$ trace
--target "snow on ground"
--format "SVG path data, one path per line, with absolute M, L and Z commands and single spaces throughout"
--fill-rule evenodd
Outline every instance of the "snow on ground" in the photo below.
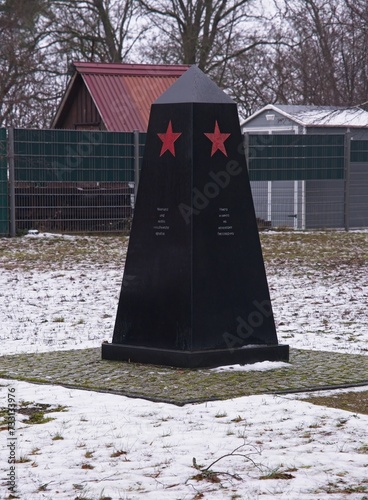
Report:
M 366 499 L 368 461 L 367 416 L 313 405 L 296 399 L 292 396 L 255 396 L 181 407 L 160 403 L 58 387 L 0 380 L 3 393 L 13 387 L 20 406 L 21 400 L 62 405 L 66 411 L 44 414 L 55 419 L 45 424 L 27 424 L 27 417 L 22 415 L 16 426 L 17 452 L 23 462 L 16 465 L 16 480 L 22 500 L 45 499 L 148 499 L 153 500 L 220 499 L 287 499 L 291 500 L 334 499 Z M 5 493 L 9 448 L 2 446 L 0 454 L 2 467 L 2 483 Z M 216 473 L 206 476 L 198 467 L 207 468 Z M 4 446 L 7 433 L 4 429 L 2 438 Z
M 2 271 L 0 278 L 0 294 L 3 301 L 0 312 L 2 354 L 11 354 L 25 352 L 37 352 L 79 348 L 95 347 L 100 345 L 102 340 L 111 340 L 111 334 L 116 313 L 121 283 L 121 271 L 105 269 L 97 269 L 87 272 L 74 269 L 58 271 Z
M 286 368 L 290 367 L 290 364 L 285 362 L 274 362 L 267 361 L 263 362 L 259 362 L 247 365 L 233 365 L 221 366 L 216 368 L 212 368 L 211 371 L 215 372 L 236 371 L 266 371 L 274 369 L 282 368 Z
M 352 275 L 351 269 L 343 269 L 326 274 L 310 273 L 294 275 L 292 271 L 279 275 L 268 275 L 272 303 L 277 324 L 278 337 L 296 348 L 363 354 L 368 352 L 368 268 L 364 273 L 357 271 Z
M 111 340 L 123 273 L 123 261 L 119 266 L 114 262 L 96 266 L 80 264 L 76 265 L 52 266 L 48 269 L 25 269 L 20 268 L 2 269 L 0 276 L 0 327 L 1 354 L 9 354 L 92 347 L 100 346 L 103 340 Z M 368 350 L 368 268 L 344 266 L 331 270 L 276 266 L 268 265 L 267 274 L 279 341 L 300 348 L 366 354 Z M 56 237 L 50 233 L 27 237 L 29 241 Z M 63 239 L 73 242 L 77 237 L 65 235 Z
M 366 500 L 368 496 L 368 416 L 314 405 L 301 400 L 302 396 L 255 396 L 181 407 L 112 395 L 0 379 L 1 407 L 6 409 L 8 395 L 16 397 L 18 408 L 29 409 L 33 403 L 55 404 L 54 409 L 66 409 L 44 414 L 54 420 L 37 424 L 27 423 L 27 414 L 17 413 L 15 437 L 10 436 L 6 423 L 0 424 L 1 499 L 8 498 L 9 458 L 14 437 L 18 462 L 15 466 L 18 497 L 23 500 L 142 499 L 162 500 L 233 499 L 267 499 L 307 500 L 338 499 Z M 122 267 L 115 264 L 95 266 L 71 264 L 57 268 L 51 264 L 47 268 L 24 269 L 21 265 L 0 270 L 0 297 L 1 353 L 6 354 L 99 346 L 102 340 L 111 340 L 122 276 Z M 361 268 L 322 272 L 310 269 L 280 269 L 269 267 L 268 277 L 279 339 L 292 347 L 367 354 L 368 345 L 367 318 L 368 281 L 366 272 Z M 267 363 L 252 368 L 272 370 L 277 364 Z M 204 473 L 207 466 L 217 474 Z

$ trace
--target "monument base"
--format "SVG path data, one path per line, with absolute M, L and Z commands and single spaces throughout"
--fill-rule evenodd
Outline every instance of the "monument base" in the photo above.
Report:
M 128 345 L 109 343 L 102 343 L 102 359 L 109 360 L 126 361 L 130 362 L 186 368 L 207 368 L 239 364 L 250 364 L 265 361 L 289 361 L 289 345 L 277 345 L 247 346 L 236 349 L 225 349 L 190 351 L 185 351 L 155 348 L 149 347 Z

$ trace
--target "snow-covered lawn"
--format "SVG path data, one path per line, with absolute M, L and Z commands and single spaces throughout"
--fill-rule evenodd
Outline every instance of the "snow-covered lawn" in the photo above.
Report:
M 151 499 L 155 500 L 214 499 L 275 499 L 368 499 L 368 416 L 314 405 L 302 400 L 302 395 L 274 396 L 253 396 L 181 407 L 112 395 L 0 379 L 1 407 L 10 409 L 10 413 L 0 412 L 1 499 L 9 498 L 8 480 L 15 467 L 18 498 L 24 500 L 53 499 Z M 0 335 L 1 355 L 99 346 L 103 340 L 111 340 L 122 276 L 125 251 L 122 238 L 39 235 L 8 240 L 0 238 Z M 368 354 L 368 232 L 353 235 L 337 234 L 327 241 L 336 246 L 325 256 L 324 240 L 310 248 L 311 236 L 270 234 L 263 236 L 266 265 L 279 341 L 292 347 Z M 15 435 L 11 436 L 7 426 L 7 416 L 11 415 L 13 395 L 17 402 Z M 28 423 L 34 403 L 52 405 L 38 407 L 41 423 Z M 10 464 L 13 441 L 16 449 L 17 464 Z M 281 246 L 281 236 L 287 244 L 276 256 L 274 248 Z M 269 369 L 272 378 L 272 364 L 260 366 Z

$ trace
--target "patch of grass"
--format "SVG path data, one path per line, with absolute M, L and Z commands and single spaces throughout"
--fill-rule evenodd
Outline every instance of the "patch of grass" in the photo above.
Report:
M 55 419 L 51 417 L 45 417 L 45 413 L 41 411 L 36 411 L 30 415 L 27 421 L 27 423 L 32 424 L 43 424 L 51 421 Z
M 68 407 L 67 406 L 58 404 L 56 407 L 50 409 L 50 412 L 54 413 L 55 412 L 66 412 L 68 411 Z
M 364 454 L 368 454 L 368 444 L 364 444 L 358 449 L 358 453 Z
M 65 322 L 65 321 L 64 317 L 54 317 L 52 321 L 56 323 L 61 323 Z
M 115 458 L 122 456 L 122 455 L 126 455 L 127 453 L 126 451 L 122 450 L 117 450 L 113 452 L 110 456 L 110 457 Z
M 298 469 L 295 467 L 291 467 L 287 469 L 286 468 L 285 472 L 296 472 Z
M 29 417 L 26 423 L 31 424 L 43 424 L 56 419 L 49 416 L 44 416 L 48 413 L 57 412 L 63 412 L 68 411 L 67 407 L 63 405 L 58 405 L 54 406 L 50 404 L 42 403 L 38 403 L 26 401 L 20 401 L 17 411 L 21 414 L 26 415 Z M 62 439 L 60 436 L 58 439 Z
M 19 405 L 21 408 L 31 406 L 34 404 L 33 402 L 24 400 L 21 400 L 19 403 Z
M 90 470 L 94 469 L 94 466 L 88 463 L 83 463 L 81 466 L 82 469 L 86 470 Z
M 336 473 L 336 476 L 339 477 L 345 477 L 348 473 L 346 471 L 342 472 Z
M 64 440 L 64 438 L 60 433 L 56 433 L 52 438 L 53 441 L 60 440 Z
M 49 483 L 45 483 L 43 484 L 38 487 L 38 491 L 40 492 L 45 491 L 47 491 Z
M 344 488 L 342 491 L 344 493 L 350 494 L 355 493 L 364 493 L 366 492 L 368 488 L 366 486 L 360 485 L 358 486 L 353 486 Z
M 339 231 L 325 231 L 296 233 L 291 231 L 278 234 L 265 232 L 260 234 L 262 246 L 263 254 L 267 268 L 275 270 L 277 274 L 278 270 L 290 266 L 295 267 L 295 273 L 306 274 L 305 268 L 311 270 L 313 269 L 319 272 L 337 271 L 345 267 L 358 267 L 366 265 L 368 259 L 367 246 L 367 235 L 363 233 L 346 233 Z M 300 270 L 297 270 L 297 265 Z
M 368 391 L 364 391 L 360 392 L 349 392 L 343 393 L 327 396 L 313 396 L 302 400 L 318 405 L 341 409 L 355 413 L 365 414 L 368 415 Z M 346 420 L 344 422 L 340 421 L 338 425 L 340 426 L 344 424 Z
M 265 475 L 259 477 L 260 480 L 274 479 L 289 480 L 294 478 L 296 476 L 294 476 L 288 472 L 284 472 L 277 469 L 275 470 L 274 470 Z
M 329 483 L 326 487 L 322 488 L 321 490 L 329 494 L 345 494 L 362 493 L 366 493 L 368 489 L 367 487 L 363 485 L 353 486 L 341 486 L 337 484 L 333 483 Z M 364 500 L 368 497 L 363 497 L 362 500 Z
M 22 238 L 2 239 L 2 246 L 0 256 L 2 260 L 2 267 L 8 270 L 17 269 L 30 270 L 43 270 L 47 269 L 58 270 L 69 263 L 82 263 L 91 266 L 101 264 L 101 255 L 106 255 L 110 263 L 118 266 L 121 262 L 127 247 L 128 238 L 125 236 L 120 236 L 103 235 L 95 236 L 77 235 L 73 237 L 73 245 L 70 244 L 70 237 L 61 235 L 50 238 Z
M 0 408 L 0 431 L 3 430 L 7 430 L 8 426 L 7 424 L 8 422 L 8 409 L 4 408 Z
M 217 473 L 209 471 L 205 472 L 202 472 L 194 476 L 193 475 L 191 479 L 198 481 L 202 481 L 203 480 L 213 483 L 220 483 L 221 481 Z
M 238 423 L 244 420 L 239 414 L 238 416 L 231 420 L 233 422 Z

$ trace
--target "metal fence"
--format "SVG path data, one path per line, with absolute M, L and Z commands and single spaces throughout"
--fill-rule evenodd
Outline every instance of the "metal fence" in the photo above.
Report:
M 134 207 L 134 203 L 146 134 L 91 131 L 0 129 L 0 236 L 29 230 L 77 232 L 105 232 L 129 230 Z M 245 137 L 246 153 L 256 214 L 260 228 L 281 228 L 306 229 L 329 228 L 368 228 L 368 140 L 351 140 L 349 135 L 327 135 L 250 135 Z
M 297 229 L 340 228 L 350 229 L 368 227 L 368 140 L 351 140 L 350 135 L 252 135 L 246 136 L 246 150 L 254 202 L 259 224 L 264 227 L 281 227 Z
M 91 131 L 57 130 L 37 130 L 9 129 L 8 134 L 8 153 L 10 180 L 10 227 L 12 233 L 28 230 L 82 232 L 118 231 L 129 229 L 134 205 L 134 195 L 146 134 Z
M 8 199 L 8 189 L 7 166 L 7 158 L 6 129 L 0 129 L 0 236 L 8 235 L 9 231 L 9 222 Z
M 364 140 L 352 140 L 349 145 L 349 150 L 350 162 L 347 166 L 346 176 L 344 185 L 346 193 L 345 205 L 348 216 L 346 223 L 347 229 L 352 228 L 364 228 L 368 227 L 368 141 Z

